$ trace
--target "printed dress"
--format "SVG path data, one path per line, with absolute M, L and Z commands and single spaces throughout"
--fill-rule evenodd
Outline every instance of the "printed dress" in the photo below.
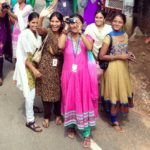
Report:
M 64 125 L 67 126 L 74 124 L 76 125 L 78 129 L 84 129 L 87 127 L 95 126 L 97 113 L 97 107 L 98 89 L 97 85 L 98 87 L 97 80 L 94 86 L 95 87 L 94 92 L 95 90 L 95 94 L 91 91 L 93 91 L 93 83 L 91 83 L 91 78 L 90 71 L 92 72 L 92 71 L 95 72 L 95 68 L 90 67 L 91 71 L 89 70 L 88 63 L 88 52 L 84 44 L 80 38 L 77 48 L 76 43 L 69 35 L 66 42 L 66 46 L 64 50 L 64 61 L 61 79 L 62 89 L 62 114 L 64 117 Z M 76 48 L 76 54 L 75 53 L 75 46 Z
M 133 107 L 133 103 L 132 99 L 133 97 L 130 79 L 129 72 L 129 66 L 128 61 L 118 60 L 114 60 L 116 61 L 110 61 L 107 69 L 104 73 L 102 77 L 101 92 L 102 100 L 106 111 L 111 112 L 111 114 L 116 115 L 117 113 L 118 112 L 127 113 L 129 107 Z M 124 35 L 124 40 L 120 42 L 116 40 L 116 36 L 112 36 L 112 47 L 110 55 L 125 54 L 128 52 L 128 36 L 125 32 Z M 107 35 L 104 40 L 105 43 L 109 44 L 110 42 L 110 37 Z
M 57 44 L 58 46 L 57 40 L 58 42 L 58 38 L 50 29 L 48 33 L 48 38 L 45 44 L 43 51 L 42 57 L 38 67 L 39 71 L 42 73 L 42 77 L 36 80 L 36 91 L 37 95 L 41 96 L 43 101 L 50 102 L 55 102 L 60 101 L 61 97 L 61 82 L 60 80 L 62 67 L 63 61 L 63 57 L 62 53 L 59 53 Z M 54 55 L 49 51 L 50 47 L 54 50 L 57 52 Z M 53 60 L 56 59 L 57 59 L 58 63 L 57 62 L 57 66 L 53 66 Z

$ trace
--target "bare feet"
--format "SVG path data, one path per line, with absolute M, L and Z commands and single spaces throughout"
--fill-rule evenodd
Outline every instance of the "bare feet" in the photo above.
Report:
M 86 137 L 84 138 L 83 147 L 86 148 L 90 148 L 91 144 L 91 138 L 90 137 Z
M 114 122 L 113 124 L 112 122 L 112 126 L 116 129 L 115 130 L 121 133 L 125 132 L 122 128 L 118 122 Z
M 44 119 L 42 123 L 44 128 L 48 128 L 49 126 L 49 121 L 50 123 L 49 119 Z
M 67 134 L 69 138 L 74 139 L 76 134 L 75 129 L 73 128 L 68 128 L 67 130 Z

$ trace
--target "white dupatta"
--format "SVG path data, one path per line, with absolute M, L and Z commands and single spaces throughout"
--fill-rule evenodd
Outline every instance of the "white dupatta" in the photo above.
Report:
M 27 98 L 29 94 L 30 90 L 28 83 L 28 80 L 26 70 L 25 62 L 27 58 L 27 54 L 28 52 L 33 54 L 34 53 L 36 49 L 40 47 L 42 42 L 41 38 L 37 33 L 36 37 L 30 29 L 24 29 L 26 30 L 22 31 L 20 35 L 19 35 L 17 47 L 16 54 L 17 60 L 15 69 L 13 77 L 13 81 L 14 79 L 18 88 L 23 91 L 23 96 Z
M 101 28 L 99 30 L 95 23 L 93 23 L 91 24 L 86 27 L 85 34 L 87 34 L 91 36 L 93 38 L 94 42 L 93 48 L 93 52 L 96 57 L 98 57 L 99 48 L 103 47 L 102 46 L 103 40 L 106 35 L 112 31 L 112 27 L 110 25 L 106 24 L 103 24 L 105 25 Z

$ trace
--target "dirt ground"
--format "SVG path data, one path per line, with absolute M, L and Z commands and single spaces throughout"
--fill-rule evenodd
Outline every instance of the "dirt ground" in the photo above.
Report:
M 134 110 L 145 115 L 150 117 L 150 43 L 146 44 L 145 45 L 145 41 L 146 37 L 136 37 L 134 41 L 130 41 L 129 44 L 129 51 L 131 51 L 135 54 L 136 58 L 136 62 L 134 63 L 130 63 L 129 67 L 131 75 L 133 89 L 134 91 L 134 103 L 135 105 Z

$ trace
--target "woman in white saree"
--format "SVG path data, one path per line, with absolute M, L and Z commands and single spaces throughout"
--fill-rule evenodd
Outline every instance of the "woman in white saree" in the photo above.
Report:
M 26 119 L 26 126 L 36 132 L 40 132 L 42 131 L 41 127 L 36 124 L 35 121 L 33 107 L 35 96 L 35 78 L 41 77 L 41 73 L 37 70 L 32 62 L 32 57 L 36 49 L 40 47 L 41 43 L 41 38 L 38 34 L 37 32 L 37 28 L 39 16 L 36 12 L 34 12 L 30 14 L 28 18 L 28 28 L 21 32 L 18 39 L 17 49 L 16 53 L 17 59 L 15 70 L 13 78 L 16 82 L 17 87 L 24 92 L 23 93 L 23 94 L 25 98 Z

